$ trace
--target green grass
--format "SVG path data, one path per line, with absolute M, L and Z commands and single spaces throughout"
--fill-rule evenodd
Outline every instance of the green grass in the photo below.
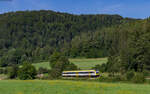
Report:
M 39 69 L 41 67 L 45 68 L 50 69 L 50 67 L 49 62 L 42 62 L 40 63 L 36 63 L 32 64 L 37 68 L 35 69 Z
M 150 85 L 144 84 L 133 84 L 115 83 L 107 83 L 89 82 L 71 81 L 55 80 L 50 81 L 42 80 L 34 80 L 36 81 L 30 80 L 25 81 L 15 80 L 4 80 L 0 81 L 0 94 L 149 94 L 150 90 Z
M 99 58 L 93 59 L 95 58 L 91 59 L 69 59 L 69 61 L 73 63 L 79 67 L 79 68 L 84 69 L 90 69 L 96 65 L 99 64 L 106 63 L 107 62 L 107 58 Z M 45 68 L 50 69 L 49 62 L 44 62 L 40 63 L 32 64 L 38 69 L 40 67 L 41 67 Z
M 90 69 L 96 65 L 98 64 L 102 64 L 107 62 L 107 58 L 99 58 L 93 59 L 95 58 L 91 59 L 69 59 L 69 61 L 73 63 L 79 67 L 79 68 L 84 69 Z

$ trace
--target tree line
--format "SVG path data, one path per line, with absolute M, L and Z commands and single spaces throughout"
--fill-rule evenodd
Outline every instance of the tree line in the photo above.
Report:
M 61 77 L 61 75 L 63 71 L 72 70 L 79 70 L 79 68 L 74 64 L 69 61 L 67 57 L 62 54 L 58 52 L 54 52 L 51 57 L 49 61 L 49 67 L 52 69 L 48 69 L 40 67 L 41 68 L 37 69 L 32 64 L 28 62 L 24 62 L 21 66 L 17 65 L 15 65 L 3 68 L 0 68 L 0 74 L 4 74 L 7 75 L 7 78 L 12 79 L 28 80 L 29 79 L 60 79 Z M 44 76 L 44 74 L 48 74 L 48 76 Z

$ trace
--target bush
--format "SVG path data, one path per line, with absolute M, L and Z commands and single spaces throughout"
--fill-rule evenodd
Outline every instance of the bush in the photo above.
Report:
M 130 71 L 126 73 L 126 78 L 128 81 L 132 80 L 135 75 L 135 72 L 134 71 Z
M 150 76 L 150 72 L 145 70 L 146 71 L 143 71 L 144 76 Z
M 78 70 L 78 68 L 75 64 L 71 63 L 68 63 L 68 66 L 67 64 L 63 70 Z
M 107 78 L 108 77 L 101 76 L 97 79 L 101 82 L 105 82 Z
M 3 71 L 4 74 L 8 74 L 9 68 L 10 67 L 5 67 Z
M 19 79 L 24 80 L 31 79 L 35 79 L 35 77 L 37 73 L 36 74 L 36 70 L 34 66 L 28 63 L 24 63 L 22 67 L 19 69 L 18 74 Z
M 50 60 L 50 67 L 53 68 L 58 60 L 62 57 L 61 53 L 57 52 L 55 52 L 51 55 Z
M 13 66 L 8 69 L 8 74 L 9 78 L 11 78 L 12 79 L 17 77 L 18 67 L 17 66 Z
M 0 60 L 0 67 L 6 67 L 8 65 L 6 64 L 7 60 L 6 57 L 2 57 Z
M 45 68 L 40 67 L 38 70 L 38 74 L 41 74 L 48 73 L 49 70 Z
M 106 64 L 101 64 L 103 65 L 95 65 L 92 69 L 98 70 L 103 73 L 104 72 L 106 72 Z
M 52 79 L 58 79 L 61 75 L 61 71 L 58 69 L 52 69 L 49 74 L 49 78 Z
M 4 70 L 2 69 L 0 69 L 0 74 L 3 74 L 4 72 Z
M 132 80 L 132 82 L 137 83 L 143 83 L 145 80 L 144 74 L 142 73 L 136 73 Z
M 102 82 L 116 82 L 121 81 L 121 77 L 118 75 L 114 77 L 102 77 L 104 76 L 99 77 L 99 81 Z
M 52 79 L 56 79 L 60 77 L 63 70 L 63 63 L 61 62 L 57 62 L 54 67 L 53 67 L 49 73 L 49 78 Z
M 109 78 L 114 77 L 114 73 L 109 73 L 108 76 Z
M 77 70 L 78 69 L 76 65 L 72 63 L 69 62 L 68 58 L 64 56 L 59 53 L 54 53 L 51 57 L 50 61 L 50 65 L 52 69 L 51 70 L 49 74 L 50 78 L 53 79 L 59 78 L 61 75 L 62 71 L 67 70 Z

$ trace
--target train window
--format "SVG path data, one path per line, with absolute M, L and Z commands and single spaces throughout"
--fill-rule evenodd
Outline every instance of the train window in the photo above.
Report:
M 80 74 L 88 74 L 88 72 L 77 72 Z
M 92 73 L 96 73 L 94 72 L 89 72 Z
M 76 72 L 65 72 L 67 73 L 62 73 L 65 74 L 76 74 Z
M 79 74 L 86 74 L 93 73 L 95 72 L 79 72 Z
M 63 72 L 63 74 L 84 74 L 95 73 L 94 71 L 88 72 L 84 72 L 80 71 L 82 72 Z
M 96 73 L 99 73 L 99 71 L 96 71 Z

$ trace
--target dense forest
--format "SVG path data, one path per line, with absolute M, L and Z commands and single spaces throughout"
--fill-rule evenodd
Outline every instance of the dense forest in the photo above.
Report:
M 108 55 L 108 49 L 110 48 L 111 40 L 107 39 L 104 39 L 104 35 L 100 37 L 96 33 L 97 30 L 101 30 L 108 27 L 119 25 L 127 22 L 135 20 L 133 19 L 125 19 L 122 17 L 118 15 L 71 15 L 71 14 L 48 11 L 40 10 L 42 11 L 25 11 L 23 12 L 21 11 L 2 14 L 0 16 L 0 65 L 2 66 L 6 66 L 16 64 L 20 64 L 26 61 L 31 62 L 38 62 L 44 60 L 48 60 L 53 52 L 56 51 L 63 53 L 67 56 L 70 57 L 104 57 Z
M 107 28 L 106 31 L 107 35 L 109 35 L 112 41 L 109 51 L 108 57 L 108 61 L 107 63 L 102 65 L 98 65 L 93 68 L 98 69 L 103 72 L 116 73 L 120 72 L 123 74 L 129 72 L 127 71 L 144 72 L 149 72 L 150 70 L 150 18 L 147 18 L 147 19 L 135 21 L 135 22 L 123 24 L 119 26 L 116 28 Z
M 118 72 L 118 71 L 125 72 L 129 70 L 141 71 L 145 70 L 150 70 L 150 28 L 149 30 L 150 24 L 150 18 L 142 20 L 140 19 L 124 18 L 118 15 L 76 15 L 51 11 L 46 11 L 42 10 L 40 11 L 22 11 L 6 13 L 0 15 L 0 66 L 9 66 L 18 64 L 22 64 L 24 62 L 30 62 L 32 63 L 47 60 L 49 60 L 51 56 L 54 52 L 59 52 L 68 57 L 75 58 L 80 57 L 93 58 L 104 57 L 108 57 L 108 63 L 98 67 L 102 67 L 103 71 Z

